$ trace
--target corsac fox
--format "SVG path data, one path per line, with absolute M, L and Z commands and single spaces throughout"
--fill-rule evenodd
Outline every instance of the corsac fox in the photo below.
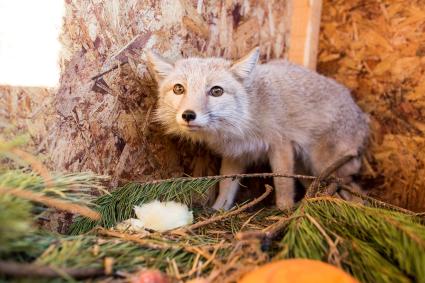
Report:
M 284 60 L 272 61 L 266 64 L 257 64 L 260 49 L 256 48 L 239 60 L 232 61 L 221 58 L 188 58 L 170 62 L 152 51 L 148 55 L 148 60 L 154 71 L 159 87 L 159 98 L 155 116 L 157 121 L 164 125 L 168 133 L 188 138 L 195 142 L 202 142 L 222 157 L 221 174 L 242 174 L 247 166 L 255 162 L 269 161 L 274 173 L 294 173 L 296 161 L 300 161 L 310 174 L 317 175 L 344 155 L 356 156 L 336 171 L 336 176 L 341 178 L 348 184 L 352 183 L 352 175 L 358 173 L 361 165 L 361 156 L 368 134 L 368 117 L 354 102 L 348 89 L 335 81 L 307 69 Z M 291 208 L 294 204 L 295 187 L 293 178 L 275 178 L 276 206 L 281 209 Z M 239 185 L 237 180 L 225 179 L 219 184 L 219 194 L 212 208 L 219 209 L 228 209 L 232 207 Z

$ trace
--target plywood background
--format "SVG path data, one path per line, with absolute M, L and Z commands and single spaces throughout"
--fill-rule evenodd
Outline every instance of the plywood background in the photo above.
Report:
M 0 86 L 0 129 L 1 137 L 5 139 L 11 139 L 17 136 L 26 136 L 28 139 L 28 144 L 27 146 L 30 151 L 40 155 L 44 162 L 50 163 L 48 156 L 49 149 L 52 141 L 51 130 L 55 121 L 55 116 L 53 107 L 55 90 L 50 88 L 32 87 Z

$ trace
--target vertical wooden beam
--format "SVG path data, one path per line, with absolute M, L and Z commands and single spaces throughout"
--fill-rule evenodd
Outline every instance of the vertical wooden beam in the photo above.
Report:
M 292 0 L 291 26 L 290 32 L 289 51 L 288 58 L 293 62 L 307 67 L 314 70 L 316 67 L 317 60 L 320 25 L 322 6 L 322 0 Z

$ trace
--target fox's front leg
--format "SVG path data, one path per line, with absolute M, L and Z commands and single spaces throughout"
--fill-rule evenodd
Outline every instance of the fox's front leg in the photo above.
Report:
M 272 146 L 269 152 L 269 157 L 270 163 L 273 173 L 285 173 L 292 174 L 294 170 L 294 154 L 292 144 L 284 141 L 279 143 Z M 292 178 L 276 177 L 275 176 L 274 180 L 276 199 L 276 206 L 280 209 L 289 209 L 294 206 L 295 186 L 294 180 Z
M 239 188 L 238 180 L 226 179 L 222 179 L 219 184 L 219 194 L 213 206 L 213 208 L 217 210 L 222 209 L 228 210 L 232 207 L 235 197 Z M 224 157 L 223 158 L 221 164 L 220 175 L 230 175 L 239 174 L 243 173 L 245 169 L 245 165 L 241 161 Z

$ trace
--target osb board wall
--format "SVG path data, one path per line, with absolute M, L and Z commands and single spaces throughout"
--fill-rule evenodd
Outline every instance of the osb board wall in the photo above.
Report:
M 365 175 L 364 182 L 366 187 L 372 188 L 372 194 L 388 202 L 417 211 L 425 210 L 425 86 L 425 2 L 418 0 L 324 0 L 320 40 L 320 50 L 318 71 L 339 81 L 351 88 L 358 103 L 371 115 L 372 137 L 364 171 Z
M 5 139 L 12 139 L 18 136 L 25 136 L 29 138 L 25 148 L 31 152 L 38 154 L 46 164 L 49 164 L 48 157 L 48 151 L 52 138 L 51 133 L 51 129 L 54 123 L 53 94 L 54 90 L 48 88 L 32 87 L 0 86 L 0 129 L 1 137 Z
M 195 55 L 206 56 L 223 56 L 229 58 L 237 58 L 255 46 L 260 45 L 263 60 L 285 56 L 288 20 L 285 0 L 270 1 L 266 0 L 203 1 L 173 0 L 149 1 L 143 0 L 113 0 L 101 1 L 67 0 L 64 31 L 61 37 L 64 48 L 61 58 L 62 71 L 60 88 L 56 96 L 56 108 L 59 118 L 54 132 L 55 141 L 51 149 L 56 168 L 61 170 L 76 171 L 91 170 L 98 173 L 112 175 L 115 183 L 122 179 L 145 180 L 190 175 L 204 175 L 218 173 L 217 160 L 199 145 L 191 145 L 163 135 L 163 131 L 151 120 L 156 100 L 155 84 L 145 66 L 144 49 L 151 49 L 170 57 Z M 121 67 L 101 77 L 95 84 L 91 77 L 117 64 Z

